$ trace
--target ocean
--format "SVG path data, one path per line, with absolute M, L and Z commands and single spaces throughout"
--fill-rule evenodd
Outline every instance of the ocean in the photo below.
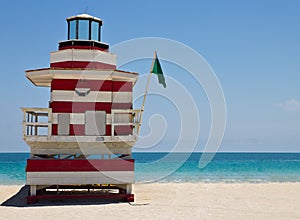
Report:
M 230 183 L 249 182 L 253 183 L 270 182 L 300 182 L 300 153 L 217 153 L 211 162 L 203 169 L 199 169 L 199 160 L 202 153 L 132 153 L 135 160 L 135 176 L 136 182 L 221 182 Z M 30 157 L 29 153 L 0 153 L 0 185 L 14 185 L 25 184 L 25 180 L 26 176 L 25 172 L 26 160 Z

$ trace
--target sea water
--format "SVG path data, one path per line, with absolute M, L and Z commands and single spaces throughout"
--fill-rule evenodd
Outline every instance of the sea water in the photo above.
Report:
M 202 154 L 200 153 L 132 153 L 135 160 L 135 176 L 136 182 L 252 182 L 256 183 L 265 182 L 300 182 L 300 153 L 217 153 L 211 162 L 205 168 L 199 169 L 199 160 Z M 25 184 L 26 173 L 25 175 L 26 160 L 30 157 L 29 153 L 0 153 L 0 185 Z

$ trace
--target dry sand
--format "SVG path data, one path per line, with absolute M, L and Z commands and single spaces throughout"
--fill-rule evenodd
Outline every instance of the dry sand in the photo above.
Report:
M 103 204 L 91 203 L 76 204 L 53 201 L 47 201 L 43 203 L 27 206 L 24 199 L 26 192 L 16 194 L 23 186 L 0 186 L 0 215 L 0 219 L 73 219 L 151 219 L 243 219 L 300 219 L 300 183 L 270 183 L 252 184 L 248 183 L 238 184 L 214 183 L 156 183 L 152 184 L 135 184 L 134 191 L 137 205 L 133 206 L 126 203 Z

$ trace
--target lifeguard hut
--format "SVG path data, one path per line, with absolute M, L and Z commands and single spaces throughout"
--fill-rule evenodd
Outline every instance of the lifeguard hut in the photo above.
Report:
M 139 127 L 140 110 L 133 110 L 132 90 L 138 77 L 138 73 L 116 70 L 116 55 L 109 53 L 109 45 L 101 42 L 101 31 L 102 21 L 95 17 L 85 14 L 67 18 L 68 28 L 68 40 L 59 42 L 58 51 L 50 53 L 50 67 L 46 68 L 26 71 L 26 76 L 35 86 L 50 87 L 50 99 L 48 108 L 22 108 L 23 114 L 23 136 L 25 141 L 30 147 L 31 158 L 27 160 L 26 175 L 26 184 L 30 186 L 30 194 L 27 199 L 29 203 L 34 202 L 41 198 L 71 198 L 75 197 L 98 198 L 117 197 L 127 201 L 133 201 L 134 197 L 131 191 L 134 180 L 134 161 L 131 156 L 133 146 L 137 140 L 137 134 Z M 114 189 L 114 193 L 103 193 L 103 189 L 109 190 Z M 74 195 L 74 190 L 81 192 Z

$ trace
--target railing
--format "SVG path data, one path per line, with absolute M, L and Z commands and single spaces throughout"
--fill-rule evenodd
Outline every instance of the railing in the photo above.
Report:
M 52 109 L 50 108 L 22 108 L 23 114 L 23 124 L 22 122 L 23 128 L 23 137 L 28 136 L 33 136 L 44 135 L 49 137 L 51 136 L 52 124 Z M 41 133 L 41 128 L 46 128 L 46 133 Z M 41 117 L 47 118 L 43 121 L 41 120 Z
M 23 114 L 23 137 L 30 136 L 46 136 L 50 137 L 52 132 L 52 108 L 22 108 Z M 118 136 L 120 135 L 115 135 L 115 126 L 132 126 L 132 135 L 138 136 L 139 129 L 141 125 L 139 121 L 141 114 L 141 110 L 131 110 L 111 109 L 111 137 Z M 41 132 L 41 128 L 46 128 L 47 131 Z M 43 120 L 41 120 L 42 118 L 43 116 Z
M 114 131 L 115 133 L 115 126 L 120 126 L 125 125 L 132 126 L 133 131 L 132 134 L 137 136 L 139 131 L 139 128 L 141 125 L 139 121 L 140 120 L 141 110 L 126 110 L 116 109 L 112 109 L 111 112 L 111 136 L 113 137 L 115 136 Z M 128 120 L 120 120 L 120 118 L 121 117 L 117 117 L 123 115 L 129 117 Z

